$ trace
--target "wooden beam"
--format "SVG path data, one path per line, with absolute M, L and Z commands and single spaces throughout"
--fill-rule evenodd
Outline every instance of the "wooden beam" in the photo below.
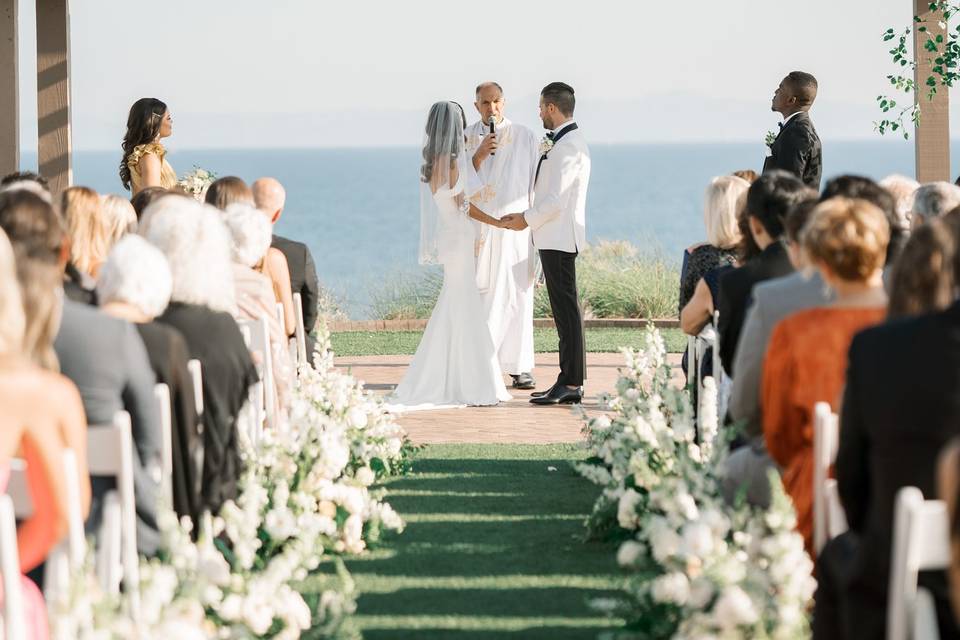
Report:
M 938 21 L 943 14 L 930 12 L 928 0 L 912 0 L 913 15 L 920 17 L 927 29 L 927 33 L 921 33 L 914 27 L 913 34 L 914 55 L 917 63 L 915 72 L 916 92 L 915 99 L 920 106 L 920 120 L 915 132 L 916 173 L 918 181 L 922 183 L 937 181 L 952 181 L 950 163 L 949 134 L 949 96 L 947 87 L 939 86 L 933 100 L 929 100 L 927 96 L 929 89 L 926 85 L 926 80 L 932 73 L 933 62 L 931 54 L 923 48 L 929 36 L 935 38 L 939 33 L 946 39 L 946 29 L 939 28 Z
M 19 116 L 18 65 L 18 0 L 0 0 L 0 177 L 18 170 L 20 161 Z
M 51 191 L 56 195 L 72 184 L 72 155 L 70 87 L 69 0 L 36 0 L 38 110 L 38 150 L 39 172 L 49 180 Z

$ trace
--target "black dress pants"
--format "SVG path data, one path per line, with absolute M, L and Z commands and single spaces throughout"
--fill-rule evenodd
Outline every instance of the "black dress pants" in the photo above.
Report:
M 576 283 L 576 271 L 575 262 L 578 254 L 554 250 L 540 250 L 539 253 L 545 279 L 552 312 L 559 338 L 559 354 L 560 374 L 557 380 L 558 385 L 582 386 L 585 376 L 586 362 L 583 326 Z

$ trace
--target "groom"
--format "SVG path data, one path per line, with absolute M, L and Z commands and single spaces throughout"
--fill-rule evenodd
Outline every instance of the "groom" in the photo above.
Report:
M 563 82 L 554 82 L 543 88 L 540 97 L 540 117 L 547 133 L 541 145 L 541 155 L 535 172 L 533 205 L 523 213 L 510 214 L 502 219 L 506 227 L 515 230 L 531 229 L 534 246 L 538 248 L 559 340 L 560 374 L 555 384 L 547 391 L 532 394 L 531 402 L 535 404 L 579 404 L 582 400 L 586 365 L 583 328 L 576 283 L 576 258 L 580 249 L 585 246 L 585 204 L 590 172 L 590 156 L 588 147 L 574 120 L 575 97 L 573 88 Z

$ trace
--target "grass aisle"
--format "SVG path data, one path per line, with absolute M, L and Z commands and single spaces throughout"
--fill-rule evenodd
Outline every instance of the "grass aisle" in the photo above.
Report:
M 360 594 L 356 619 L 366 640 L 455 638 L 471 640 L 595 638 L 600 631 L 623 623 L 608 619 L 588 608 L 587 599 L 615 595 L 620 581 L 612 546 L 582 541 L 584 520 L 596 496 L 596 488 L 575 474 L 570 464 L 584 455 L 573 445 L 429 445 L 415 460 L 413 474 L 389 482 L 389 500 L 408 523 L 406 531 L 363 558 L 347 562 Z

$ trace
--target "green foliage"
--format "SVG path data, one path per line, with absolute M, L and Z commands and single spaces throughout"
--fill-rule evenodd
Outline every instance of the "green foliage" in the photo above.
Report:
M 888 52 L 899 72 L 886 76 L 894 92 L 910 94 L 917 92 L 918 96 L 916 100 L 911 99 L 908 105 L 898 105 L 897 100 L 888 95 L 879 95 L 876 100 L 883 115 L 882 119 L 874 123 L 877 130 L 881 135 L 891 132 L 900 132 L 905 139 L 909 138 L 909 128 L 904 124 L 905 118 L 917 126 L 921 116 L 920 92 L 924 87 L 928 101 L 933 99 L 941 87 L 950 88 L 960 79 L 960 25 L 950 31 L 948 24 L 951 17 L 960 12 L 960 3 L 953 1 L 935 1 L 928 4 L 931 13 L 927 19 L 914 15 L 913 25 L 898 32 L 892 28 L 887 29 L 882 36 L 883 42 L 894 44 Z M 912 76 L 918 67 L 918 60 L 931 63 L 931 73 L 924 79 L 920 88 Z M 926 35 L 921 51 L 914 52 L 914 57 L 910 57 L 908 41 L 914 32 Z M 932 33 L 935 29 L 947 33 Z M 923 54 L 928 55 L 923 60 L 919 57 Z
M 442 271 L 432 268 L 418 274 L 398 273 L 387 277 L 370 292 L 372 318 L 382 320 L 394 320 L 428 318 L 435 304 L 442 286 Z

